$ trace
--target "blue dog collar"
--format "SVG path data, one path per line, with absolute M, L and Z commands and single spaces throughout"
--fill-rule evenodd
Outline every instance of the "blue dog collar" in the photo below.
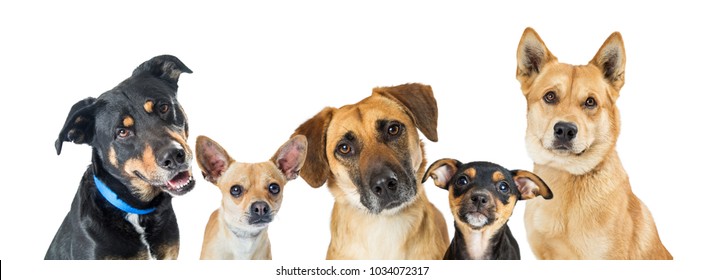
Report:
M 133 207 L 129 205 L 118 197 L 117 194 L 110 189 L 100 180 L 94 175 L 94 182 L 100 194 L 111 204 L 122 211 L 134 214 L 143 215 L 148 214 L 156 210 L 156 207 L 145 209 L 138 209 Z

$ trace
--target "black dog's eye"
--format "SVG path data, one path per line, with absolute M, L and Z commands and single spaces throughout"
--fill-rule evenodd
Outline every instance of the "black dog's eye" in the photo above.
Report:
M 342 154 L 345 155 L 350 154 L 352 150 L 351 146 L 345 143 L 342 143 L 337 146 L 337 151 Z
M 159 104 L 159 109 L 160 113 L 165 114 L 163 113 L 167 113 L 170 109 L 170 108 L 169 104 L 161 104 L 160 106 Z
M 392 124 L 388 127 L 387 132 L 388 134 L 392 136 L 396 136 L 400 134 L 401 128 L 399 124 Z
M 456 186 L 462 187 L 468 185 L 468 178 L 464 176 L 460 176 L 456 181 Z
M 548 104 L 553 104 L 557 102 L 557 96 L 555 92 L 553 91 L 549 91 L 543 96 L 543 100 Z
M 123 128 L 119 128 L 116 130 L 116 134 L 118 138 L 123 139 L 124 139 L 132 135 L 132 133 L 129 129 Z
M 238 197 L 242 194 L 243 188 L 241 185 L 235 185 L 231 187 L 230 192 L 234 197 Z
M 503 193 L 508 193 L 510 189 L 508 183 L 504 181 L 501 182 L 497 185 L 499 191 Z
M 269 192 L 274 195 L 279 193 L 280 191 L 280 187 L 279 185 L 275 183 L 271 183 L 268 188 Z
M 584 103 L 584 106 L 589 109 L 592 109 L 596 107 L 597 106 L 597 102 L 596 101 L 593 97 L 588 97 Z

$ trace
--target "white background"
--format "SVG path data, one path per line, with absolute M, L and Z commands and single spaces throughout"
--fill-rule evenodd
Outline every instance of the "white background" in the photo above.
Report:
M 267 1 L 226 3 L 203 1 L 197 4 L 178 1 L 97 3 L 93 2 L 59 1 L 0 3 L 0 119 L 2 123 L 2 171 L 0 257 L 4 262 L 2 279 L 26 278 L 32 275 L 116 278 L 138 271 L 144 275 L 235 277 L 242 274 L 271 278 L 279 266 L 328 266 L 365 268 L 372 265 L 431 265 L 430 278 L 453 275 L 493 275 L 497 271 L 509 275 L 545 278 L 603 276 L 624 272 L 651 277 L 683 273 L 700 263 L 699 200 L 701 196 L 700 149 L 702 39 L 700 9 L 676 1 L 644 2 L 589 1 L 579 5 L 556 1 L 519 1 L 490 4 L 403 1 L 337 3 L 301 1 Z M 635 192 L 648 206 L 656 220 L 661 239 L 676 259 L 672 262 L 535 262 L 526 240 L 522 221 L 524 202 L 519 203 L 509 224 L 520 245 L 524 261 L 472 265 L 454 262 L 323 262 L 329 240 L 329 220 L 333 199 L 326 188 L 312 189 L 301 178 L 286 185 L 281 213 L 269 228 L 274 262 L 198 262 L 204 228 L 210 213 L 220 205 L 220 191 L 198 175 L 195 190 L 173 200 L 181 235 L 180 261 L 144 264 L 136 262 L 43 262 L 43 256 L 71 204 L 82 173 L 90 161 L 91 147 L 66 143 L 59 157 L 52 146 L 71 106 L 80 99 L 101 94 L 128 77 L 136 66 L 156 55 L 172 53 L 195 72 L 181 75 L 179 99 L 190 119 L 192 149 L 197 135 L 206 135 L 220 142 L 237 161 L 256 162 L 268 159 L 299 125 L 326 106 L 338 107 L 368 97 L 373 87 L 415 82 L 432 85 L 439 109 L 439 143 L 425 141 L 428 162 L 447 156 L 464 161 L 487 160 L 512 169 L 532 169 L 532 162 L 526 154 L 524 140 L 526 105 L 515 76 L 517 43 L 525 27 L 533 26 L 560 61 L 575 64 L 586 64 L 613 30 L 622 32 L 627 54 L 626 82 L 618 102 L 622 118 L 622 131 L 617 147 Z M 446 193 L 429 182 L 425 186 L 430 200 L 443 212 L 453 235 Z

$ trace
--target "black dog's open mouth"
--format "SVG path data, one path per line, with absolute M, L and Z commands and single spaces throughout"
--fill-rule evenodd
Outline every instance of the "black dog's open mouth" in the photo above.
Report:
M 179 173 L 170 180 L 168 180 L 165 187 L 167 191 L 175 195 L 182 195 L 186 193 L 191 190 L 194 186 L 195 182 L 193 178 L 188 170 Z

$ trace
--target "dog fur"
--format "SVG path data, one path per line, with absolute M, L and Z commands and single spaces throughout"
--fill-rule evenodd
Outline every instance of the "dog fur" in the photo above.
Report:
M 527 101 L 527 123 L 526 138 L 527 150 L 534 163 L 534 172 L 544 179 L 554 192 L 554 200 L 529 200 L 526 205 L 525 218 L 528 239 L 533 252 L 540 259 L 672 259 L 671 255 L 661 242 L 653 217 L 643 202 L 632 192 L 628 177 L 621 163 L 615 148 L 620 129 L 619 112 L 615 104 L 625 80 L 625 50 L 621 34 L 615 31 L 604 43 L 588 64 L 576 66 L 560 63 L 533 29 L 527 28 L 523 34 L 518 47 L 516 76 Z
M 437 141 L 437 106 L 430 86 L 419 84 L 407 84 L 399 86 L 375 88 L 370 96 L 357 103 L 338 108 L 328 107 L 301 125 L 294 133 L 307 136 L 309 143 L 307 160 L 300 174 L 310 186 L 317 188 L 326 183 L 335 200 L 331 218 L 331 240 L 328 248 L 327 259 L 441 259 L 449 243 L 445 220 L 439 211 L 428 201 L 421 179 L 426 163 L 423 146 L 417 128 L 431 141 Z

